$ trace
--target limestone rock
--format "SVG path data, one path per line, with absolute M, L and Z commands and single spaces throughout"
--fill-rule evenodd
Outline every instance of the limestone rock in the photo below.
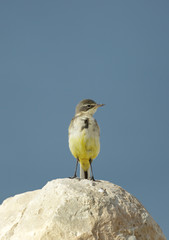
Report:
M 58 179 L 47 183 L 42 189 L 17 195 L 5 200 L 0 207 L 0 239 L 3 240 L 164 240 L 166 239 L 157 223 L 153 219 L 150 215 L 137 199 L 120 187 L 109 182 L 103 181 L 98 181 L 94 182 L 89 180 L 69 179 Z

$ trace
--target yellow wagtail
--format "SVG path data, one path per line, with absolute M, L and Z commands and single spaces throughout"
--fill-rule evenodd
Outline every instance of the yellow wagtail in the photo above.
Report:
M 74 176 L 71 178 L 76 178 L 76 177 L 78 162 L 80 162 L 80 178 L 90 179 L 90 167 L 91 169 L 91 179 L 94 180 L 94 179 L 91 162 L 96 158 L 100 151 L 100 130 L 96 120 L 94 119 L 93 114 L 96 112 L 97 108 L 102 106 L 105 104 L 98 104 L 94 101 L 89 99 L 85 99 L 80 102 L 76 107 L 75 115 L 70 124 L 69 129 L 69 146 L 70 150 L 73 155 L 77 160 L 75 170 Z

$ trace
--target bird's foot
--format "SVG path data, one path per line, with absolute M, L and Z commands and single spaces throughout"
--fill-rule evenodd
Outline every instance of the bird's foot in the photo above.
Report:
M 68 178 L 72 179 L 77 178 L 77 175 L 75 175 L 73 176 Z
M 95 178 L 92 176 L 90 179 L 90 180 L 95 181 Z

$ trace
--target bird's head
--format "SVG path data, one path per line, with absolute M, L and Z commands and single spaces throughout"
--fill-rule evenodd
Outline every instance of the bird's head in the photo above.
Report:
M 76 107 L 76 111 L 75 113 L 76 115 L 82 113 L 86 113 L 90 115 L 93 115 L 99 107 L 104 106 L 104 104 L 98 104 L 94 101 L 90 99 L 85 99 L 81 101 L 80 102 Z

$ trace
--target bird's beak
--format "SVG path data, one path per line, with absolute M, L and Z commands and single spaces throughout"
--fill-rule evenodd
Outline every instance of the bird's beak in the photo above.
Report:
M 97 107 L 101 107 L 105 105 L 106 104 L 97 104 Z

